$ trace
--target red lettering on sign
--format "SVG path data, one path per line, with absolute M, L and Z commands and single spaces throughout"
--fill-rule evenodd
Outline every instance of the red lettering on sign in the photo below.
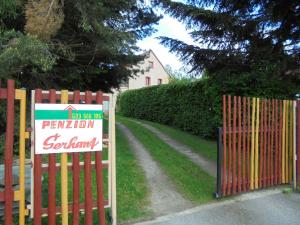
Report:
M 92 150 L 100 143 L 98 142 L 96 137 L 93 137 L 91 140 L 87 141 L 78 141 L 78 136 L 76 136 L 72 137 L 69 141 L 64 142 L 60 142 L 58 141 L 59 137 L 62 137 L 58 134 L 54 134 L 56 135 L 52 135 L 45 139 L 45 140 L 43 143 L 43 149 L 47 149 L 45 150 L 52 149 L 58 150 L 61 149 L 84 149 L 88 148 Z
M 43 149 L 49 149 L 53 147 L 53 143 L 49 142 L 52 140 L 50 139 L 54 139 L 51 141 L 56 141 L 60 135 L 56 134 L 51 136 L 50 136 L 47 138 L 45 140 L 43 144 L 44 148 L 43 146 Z
M 52 120 L 54 121 L 51 121 L 51 129 L 55 129 L 57 125 L 57 121 L 56 120 Z
M 64 127 L 65 121 L 58 121 L 58 127 L 57 128 L 63 129 Z
M 43 121 L 42 125 L 42 129 L 45 129 L 45 127 L 50 126 L 50 121 Z
M 94 128 L 95 121 L 93 120 L 50 120 L 44 120 L 42 123 L 42 129 L 48 129 L 46 128 L 53 129 L 66 129 L 83 128 Z
M 94 128 L 94 122 L 95 121 L 92 120 L 88 121 L 88 128 Z
M 67 128 L 73 128 L 71 127 L 72 121 L 73 120 L 68 120 L 67 123 L 66 129 Z

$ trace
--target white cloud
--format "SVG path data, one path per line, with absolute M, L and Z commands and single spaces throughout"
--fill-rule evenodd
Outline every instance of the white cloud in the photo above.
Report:
M 183 64 L 176 55 L 169 52 L 169 49 L 160 44 L 156 37 L 163 36 L 169 37 L 175 39 L 177 39 L 189 44 L 193 44 L 193 40 L 189 35 L 187 30 L 186 30 L 184 25 L 176 20 L 167 15 L 164 15 L 164 18 L 160 20 L 159 24 L 157 27 L 158 31 L 150 37 L 149 37 L 139 42 L 138 41 L 138 45 L 141 49 L 146 50 L 152 49 L 164 66 L 168 64 L 174 69 L 179 69 Z
M 178 69 L 182 66 L 182 62 L 173 54 L 169 52 L 167 48 L 160 44 L 158 39 L 153 38 L 148 38 L 139 43 L 139 47 L 142 49 L 147 50 L 152 49 L 153 51 L 159 59 L 164 66 L 168 64 L 174 69 Z

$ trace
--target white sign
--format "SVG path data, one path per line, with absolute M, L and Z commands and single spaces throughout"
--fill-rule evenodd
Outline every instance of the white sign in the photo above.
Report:
M 102 151 L 102 138 L 103 116 L 102 105 L 82 104 L 35 104 L 35 154 L 63 153 L 66 152 L 79 152 Z

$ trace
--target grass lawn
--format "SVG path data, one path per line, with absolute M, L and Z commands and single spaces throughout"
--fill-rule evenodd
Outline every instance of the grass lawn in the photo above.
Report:
M 146 208 L 149 202 L 149 190 L 147 186 L 144 174 L 130 148 L 127 140 L 118 128 L 116 133 L 117 149 L 117 189 L 117 204 L 118 222 L 123 221 L 135 219 L 149 215 L 151 214 Z
M 157 123 L 146 121 L 140 120 L 144 123 L 146 123 L 154 127 L 167 134 L 174 139 L 186 145 L 191 148 L 194 152 L 198 153 L 205 157 L 214 161 L 217 161 L 217 145 L 216 141 L 206 140 L 195 135 L 179 130 L 175 128 Z
M 214 178 L 210 176 L 200 168 L 189 160 L 187 157 L 179 153 L 173 149 L 168 145 L 147 129 L 127 118 L 119 116 L 118 120 L 129 128 L 133 133 L 143 144 L 148 150 L 152 156 L 154 160 L 158 162 L 161 167 L 174 183 L 178 191 L 182 193 L 186 198 L 196 203 L 204 203 L 213 200 L 213 194 L 215 187 Z

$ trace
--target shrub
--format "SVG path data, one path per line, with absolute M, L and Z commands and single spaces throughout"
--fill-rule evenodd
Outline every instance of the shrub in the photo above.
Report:
M 299 92 L 299 79 L 293 78 L 283 80 L 271 79 L 273 71 L 269 72 L 258 72 L 239 74 L 222 74 L 225 76 L 210 76 L 203 79 L 192 82 L 184 81 L 171 82 L 170 84 L 149 87 L 135 90 L 130 90 L 123 93 L 119 96 L 118 103 L 118 108 L 121 114 L 125 116 L 152 121 L 172 126 L 191 133 L 207 138 L 214 138 L 216 135 L 216 127 L 221 126 L 222 116 L 222 94 L 231 95 L 286 99 L 293 99 L 295 94 Z
M 165 85 L 155 86 L 134 90 L 130 90 L 121 94 L 119 98 L 119 109 L 121 114 L 125 116 L 157 122 L 179 128 L 185 131 L 205 137 L 214 137 L 216 127 L 220 124 L 220 112 L 215 112 L 221 107 L 214 107 L 220 104 L 220 99 L 212 99 L 205 90 L 205 80 L 200 80 L 195 82 L 176 82 Z

